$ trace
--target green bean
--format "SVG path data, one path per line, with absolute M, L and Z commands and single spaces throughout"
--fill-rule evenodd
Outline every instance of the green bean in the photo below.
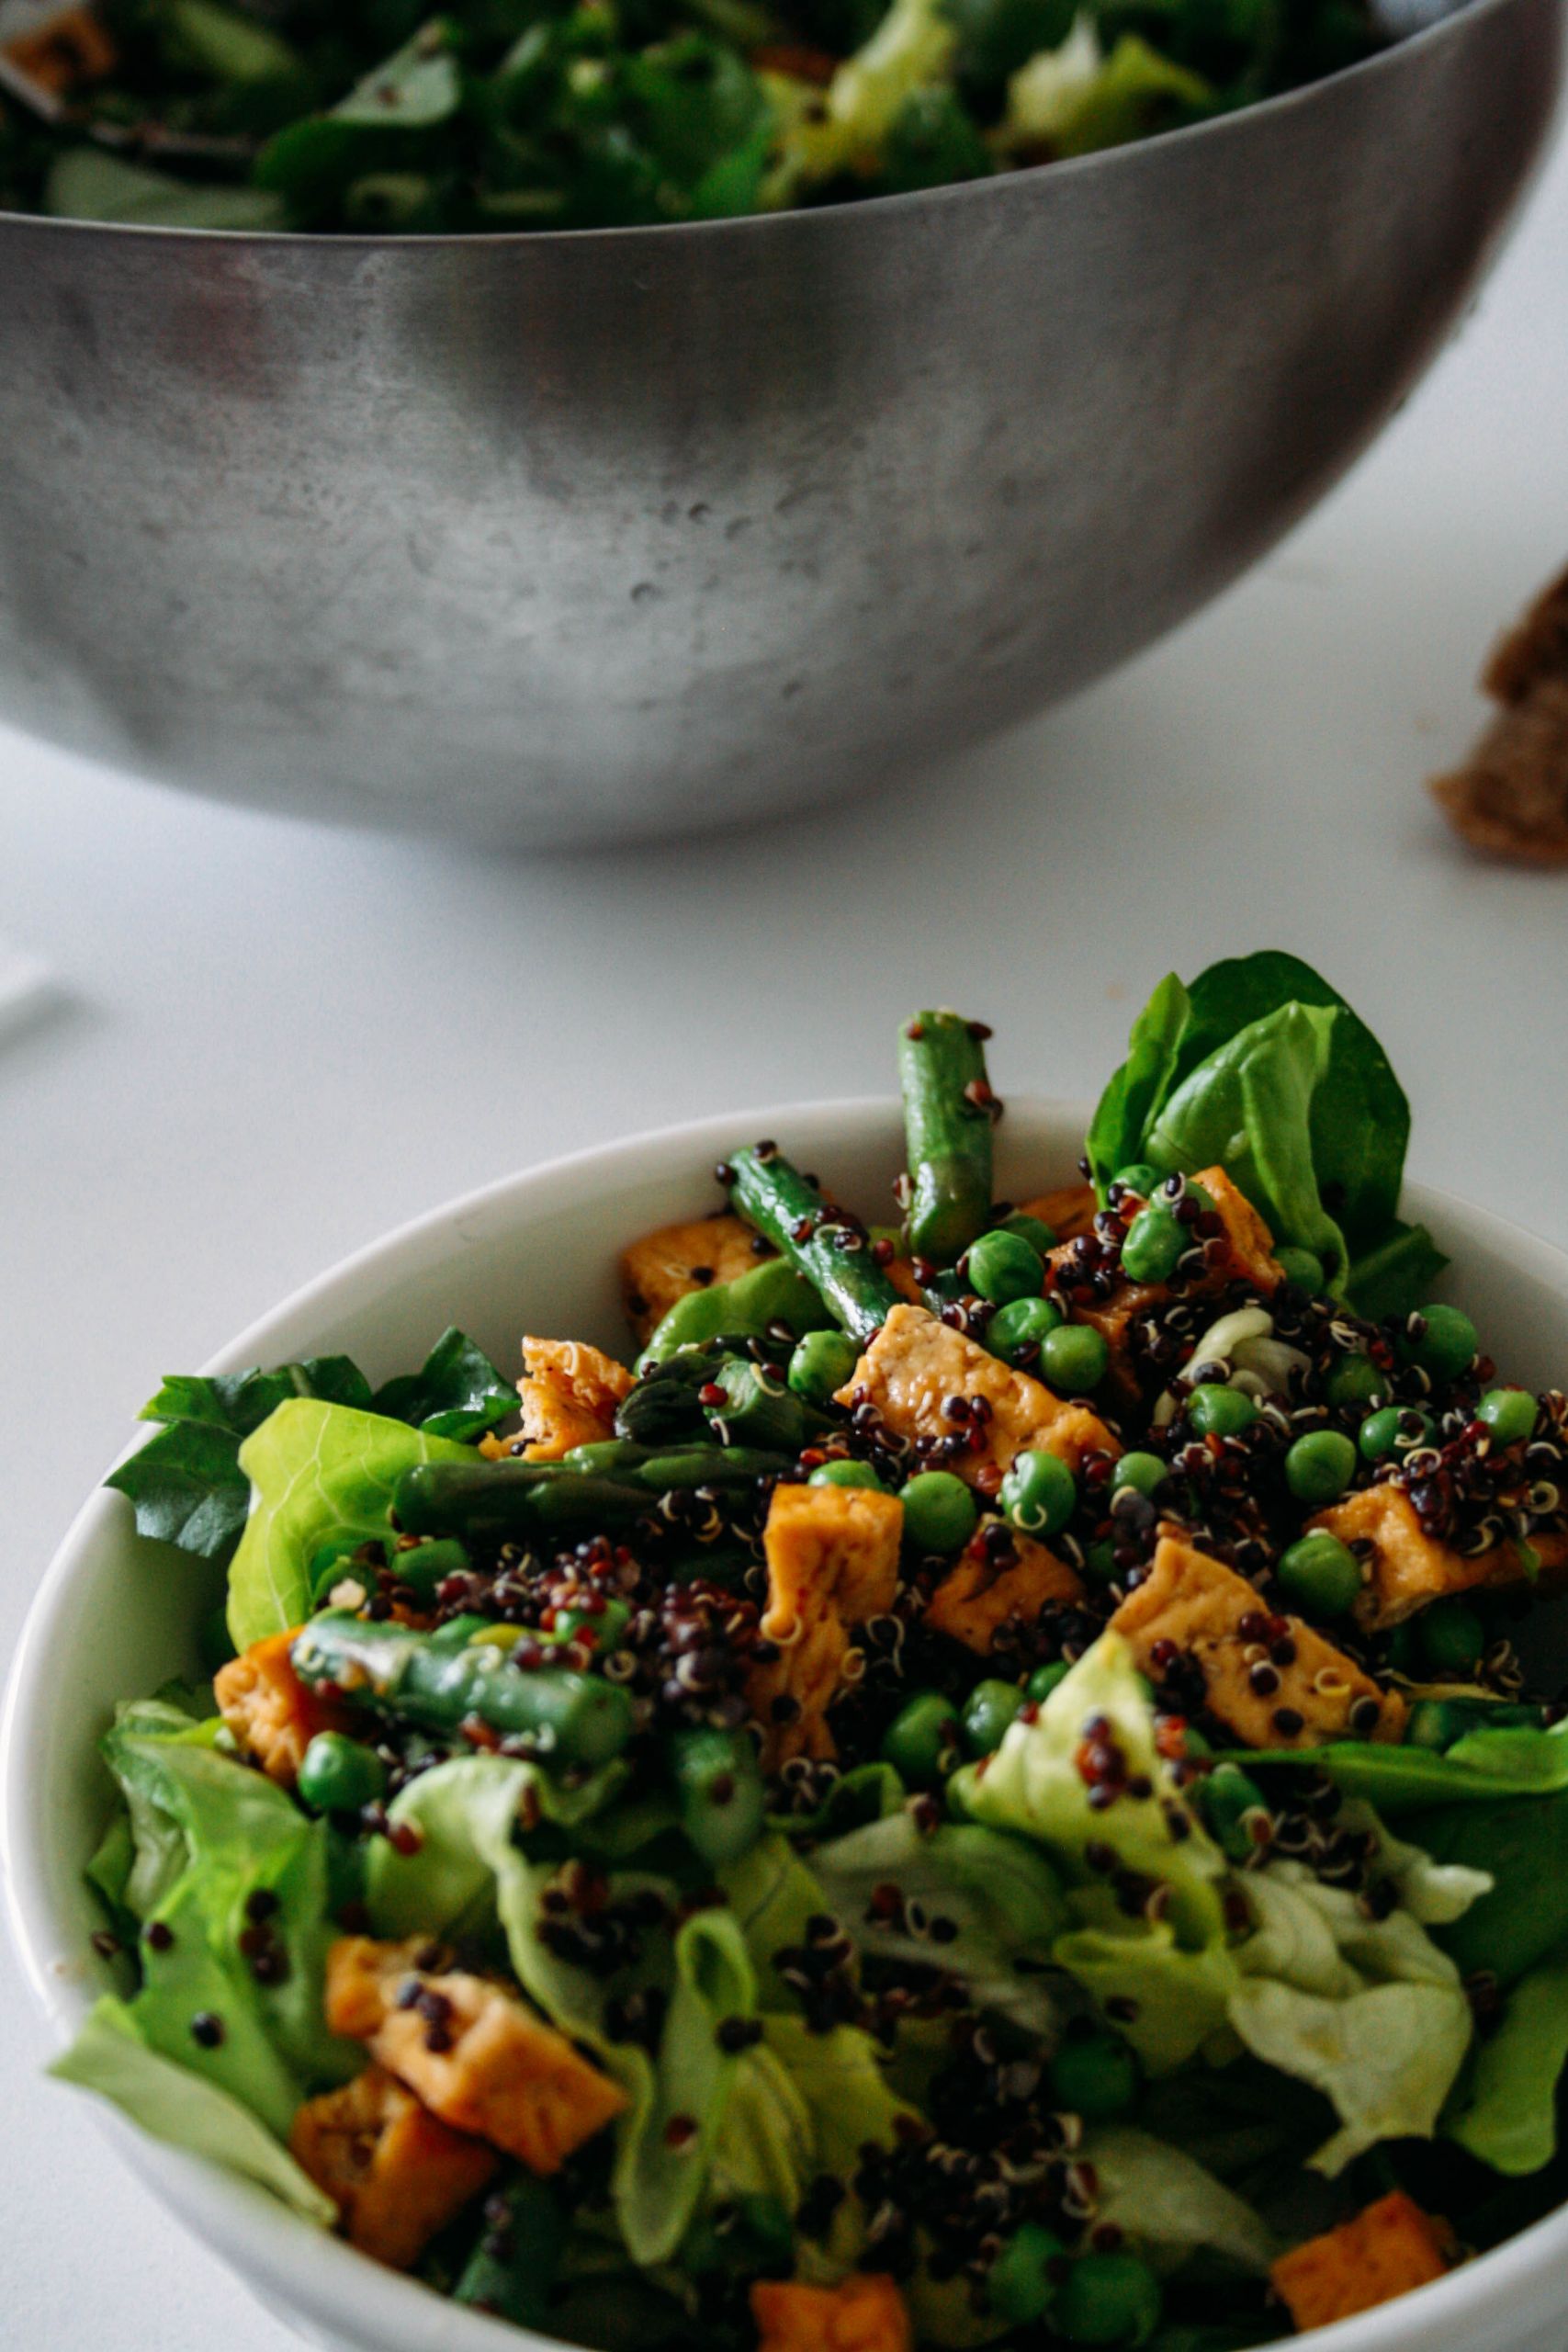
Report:
M 789 1454 L 762 1448 L 704 1445 L 659 1450 L 614 1440 L 547 1464 L 511 1459 L 414 1464 L 398 1479 L 393 1510 L 400 1527 L 412 1533 L 452 1534 L 481 1544 L 523 1541 L 565 1530 L 603 1530 L 629 1524 L 647 1514 L 666 1492 L 708 1487 L 731 1489 L 788 1466 Z
M 552 1668 L 524 1670 L 513 1665 L 505 1647 L 486 1637 L 502 1630 L 468 1618 L 457 1620 L 430 1635 L 391 1622 L 373 1623 L 345 1611 L 327 1611 L 309 1622 L 291 1647 L 291 1661 L 301 1682 L 313 1690 L 327 1686 L 346 1703 L 430 1732 L 460 1733 L 470 1721 L 503 1736 L 526 1736 L 561 1762 L 593 1766 L 606 1761 L 625 1747 L 635 1728 L 633 1703 L 625 1690 L 596 1676 Z
M 987 1074 L 983 1042 L 990 1032 L 948 1010 L 920 1012 L 899 1031 L 898 1065 L 903 1093 L 910 1197 L 907 1227 L 913 1254 L 951 1264 L 982 1232 L 992 1199 L 992 1128 L 995 1102 Z
M 864 1343 L 900 1301 L 876 1261 L 863 1227 L 828 1207 L 818 1188 L 769 1144 L 735 1152 L 726 1173 L 735 1211 L 766 1235 L 809 1282 L 830 1314 L 852 1336 Z
M 638 1372 L 656 1363 L 662 1371 L 677 1351 L 719 1338 L 763 1337 L 773 1324 L 783 1324 L 798 1337 L 832 1322 L 812 1285 L 786 1257 L 765 1261 L 729 1283 L 693 1291 L 675 1302 L 655 1329 L 637 1363 Z
M 522 2172 L 485 2200 L 482 2232 L 453 2290 L 454 2300 L 525 2328 L 544 2326 L 566 2227 L 558 2199 L 540 2178 Z
M 834 1426 L 831 1417 L 808 1403 L 782 1379 L 771 1377 L 761 1365 L 744 1357 L 725 1357 L 711 1367 L 711 1385 L 724 1391 L 724 1402 L 709 1401 L 705 1408 L 710 1427 L 721 1444 L 774 1448 L 794 1456 L 815 1437 Z
M 670 1761 L 685 1835 L 705 1860 L 719 1868 L 736 1860 L 757 1841 L 764 1826 L 767 1796 L 753 1740 L 748 1734 L 703 1727 L 676 1734 L 671 1742 Z

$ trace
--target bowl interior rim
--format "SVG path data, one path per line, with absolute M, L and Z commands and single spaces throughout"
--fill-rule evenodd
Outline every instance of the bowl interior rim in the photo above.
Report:
M 375 2335 L 396 2352 L 501 2352 L 504 2346 L 555 2352 L 560 2341 L 460 2310 L 415 2281 L 380 2269 L 343 2243 L 300 2222 L 258 2187 L 146 2137 L 95 2099 L 93 2117 L 164 2204 L 245 2277 L 286 2319 L 301 2310 L 355 2341 Z M 895 1127 L 901 1113 L 894 1095 L 865 1095 L 754 1107 L 668 1125 L 555 1158 L 483 1184 L 405 1221 L 301 1285 L 208 1359 L 204 1373 L 237 1370 L 266 1351 L 274 1329 L 422 1261 L 456 1253 L 467 1221 L 517 1218 L 520 1243 L 555 1214 L 547 1197 L 583 1179 L 607 1192 L 623 1176 L 651 1182 L 689 1164 L 694 1176 L 746 1132 L 784 1132 L 824 1122 L 870 1133 Z M 68 2038 L 91 2000 L 71 1934 L 51 1912 L 39 1860 L 50 1831 L 34 1806 L 27 1765 L 36 1724 L 49 1706 L 51 1631 L 81 1566 L 99 1545 L 124 1539 L 120 1498 L 96 1486 L 68 1528 L 28 1611 L 0 1712 L 0 1888 L 21 1970 L 57 2047 Z M 1296 2339 L 1331 2352 L 1384 2352 L 1415 2307 L 1419 2326 L 1453 2328 L 1485 2318 L 1515 2295 L 1540 2298 L 1568 2256 L 1568 2204 L 1416 2294 Z M 1520 1225 L 1448 1192 L 1410 1183 L 1405 1204 L 1418 1216 L 1450 1220 L 1487 1241 L 1568 1311 L 1568 1253 Z M 1083 1136 L 1089 1105 L 1021 1091 L 1009 1094 L 1009 1124 L 1054 1153 Z M 142 1442 L 136 1430 L 118 1459 Z
M 1135 158 L 1183 142 L 1236 135 L 1238 126 L 1311 104 L 1347 83 L 1398 69 L 1407 55 L 1454 36 L 1458 28 L 1482 17 L 1539 5 L 1539 0 L 1450 0 L 1444 14 L 1409 32 L 1394 36 L 1384 48 L 1314 80 L 1201 121 L 1175 127 L 1112 148 L 998 174 L 987 178 L 779 212 L 730 216 L 710 220 L 666 221 L 604 227 L 505 232 L 454 232 L 402 236 L 278 230 L 232 230 L 62 219 L 0 209 L 0 231 L 16 228 L 77 239 L 102 237 L 358 254 L 487 249 L 512 251 L 615 242 L 805 233 L 796 225 L 870 214 L 884 217 L 984 199 L 1008 187 L 1036 183 L 1047 173 L 1054 182 L 1136 168 Z M 1568 0 L 1551 0 L 1558 14 Z

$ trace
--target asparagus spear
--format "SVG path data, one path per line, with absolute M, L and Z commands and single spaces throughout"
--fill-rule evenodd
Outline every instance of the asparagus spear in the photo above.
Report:
M 984 1044 L 989 1030 L 948 1010 L 922 1011 L 899 1032 L 898 1062 L 904 1102 L 910 1196 L 907 1225 L 912 1253 L 947 1266 L 953 1263 L 982 1230 L 992 1201 L 992 1126 L 997 1106 L 987 1075 Z
M 662 1451 L 614 1439 L 548 1464 L 510 1460 L 418 1464 L 402 1474 L 394 1491 L 394 1512 L 399 1524 L 407 1533 L 454 1534 L 479 1544 L 523 1541 L 573 1530 L 599 1532 L 626 1525 L 644 1516 L 669 1492 L 705 1487 L 735 1488 L 787 1467 L 790 1456 L 776 1451 L 738 1446 L 696 1445 Z
M 868 1236 L 858 1222 L 829 1207 L 818 1188 L 769 1143 L 738 1151 L 722 1173 L 735 1211 L 765 1234 L 813 1287 L 837 1321 L 857 1340 L 866 1341 L 900 1301 L 878 1263 Z
M 394 1622 L 374 1623 L 346 1611 L 327 1611 L 310 1620 L 291 1645 L 290 1659 L 300 1682 L 355 1706 L 435 1733 L 460 1733 L 470 1721 L 503 1737 L 526 1736 L 558 1762 L 589 1766 L 604 1763 L 625 1747 L 636 1728 L 632 1701 L 622 1688 L 593 1675 L 552 1667 L 524 1671 L 492 1638 L 497 1629 L 476 1618 L 457 1618 L 433 1634 L 420 1634 Z

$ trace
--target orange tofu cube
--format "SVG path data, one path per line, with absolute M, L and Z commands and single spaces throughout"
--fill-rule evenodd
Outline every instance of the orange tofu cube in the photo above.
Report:
M 1374 1631 L 1395 1625 L 1438 1598 L 1478 1588 L 1521 1584 L 1531 1580 L 1519 1548 L 1508 1539 L 1470 1557 L 1426 1533 L 1405 1490 L 1391 1484 L 1380 1484 L 1348 1496 L 1310 1522 L 1349 1545 L 1371 1544 L 1363 1589 L 1353 1611 L 1359 1623 Z M 1535 1574 L 1559 1572 L 1568 1562 L 1568 1538 L 1546 1534 L 1533 1544 L 1541 1565 Z
M 109 78 L 119 62 L 116 45 L 93 7 L 76 6 L 64 9 L 27 33 L 19 33 L 0 47 L 0 56 L 40 88 L 61 98 Z
M 501 2161 L 492 2147 L 452 2130 L 425 2109 L 408 2088 L 374 2063 L 348 2086 L 308 2101 L 297 2112 L 289 2138 L 290 2152 L 302 2169 L 338 2205 L 340 2228 L 355 2247 L 392 2268 L 408 2269 L 426 2245 L 490 2182 Z
M 1274 1655 L 1283 1645 L 1248 1620 L 1268 1620 L 1269 1613 L 1248 1580 L 1185 1541 L 1167 1533 L 1158 1541 L 1151 1570 L 1115 1611 L 1110 1624 L 1128 1640 L 1141 1668 L 1157 1682 L 1173 1655 L 1191 1659 L 1203 1672 L 1207 1708 L 1247 1747 L 1310 1747 L 1346 1737 L 1397 1738 L 1405 1707 L 1311 1626 L 1294 1616 L 1276 1621 L 1294 1652 L 1293 1657 Z M 1273 1686 L 1259 1693 L 1252 1685 L 1255 1667 L 1271 1668 Z
M 1091 1231 L 1099 1203 L 1091 1183 L 1081 1182 L 1047 1192 L 1018 1204 L 1018 1213 L 1039 1219 L 1053 1229 L 1060 1242 L 1073 1239 Z
M 554 2173 L 578 2146 L 605 2127 L 628 2103 L 622 2087 L 583 2058 L 571 2042 L 502 1984 L 454 1968 L 419 1963 L 443 1960 L 421 1937 L 390 1943 L 352 1936 L 334 1942 L 328 1954 L 324 2008 L 330 2030 L 367 2042 L 375 2060 L 406 2085 L 445 2124 L 503 2149 L 538 2175 Z
M 732 1214 L 721 1215 L 660 1228 L 633 1242 L 621 1255 L 622 1295 L 626 1316 L 641 1347 L 671 1307 L 694 1290 L 733 1281 L 777 1253 L 752 1228 Z
M 1085 1406 L 1058 1398 L 1040 1382 L 1006 1363 L 921 1306 L 901 1305 L 891 1311 L 836 1398 L 842 1405 L 869 1400 L 888 1428 L 903 1437 L 951 1438 L 960 1426 L 943 1411 L 948 1400 L 958 1396 L 989 1408 L 989 1419 L 969 1423 L 970 1450 L 949 1465 L 968 1482 L 992 1493 L 1016 1454 L 1028 1449 L 1052 1452 L 1076 1469 L 1086 1454 L 1096 1450 L 1117 1455 L 1122 1449 L 1103 1422 Z
M 1275 2291 L 1287 2306 L 1298 2332 L 1304 2333 L 1371 2308 L 1443 2276 L 1456 2259 L 1453 2234 L 1447 2222 L 1427 2215 L 1404 2192 L 1395 2191 L 1378 2200 L 1351 2220 L 1291 2251 L 1274 2263 L 1269 2275 Z
M 522 1404 L 521 1446 L 516 1440 L 487 1438 L 479 1449 L 493 1459 L 521 1452 L 522 1459 L 556 1460 L 578 1446 L 613 1438 L 615 1411 L 634 1384 L 632 1373 L 590 1343 L 526 1336 L 523 1342 L 525 1370 L 519 1391 Z
M 307 1690 L 293 1669 L 289 1651 L 301 1628 L 297 1627 L 257 1642 L 222 1667 L 214 1679 L 215 1696 L 223 1721 L 245 1755 L 259 1764 L 265 1776 L 286 1788 L 293 1788 L 306 1747 L 318 1731 L 352 1729 L 354 1720 L 347 1711 Z
M 923 1618 L 927 1625 L 982 1655 L 990 1653 L 998 1629 L 1010 1622 L 1033 1624 L 1049 1606 L 1072 1606 L 1082 1600 L 1084 1588 L 1077 1573 L 1041 1543 L 1011 1530 L 1016 1558 L 1011 1565 L 994 1563 L 987 1551 L 984 1528 L 932 1594 Z
M 1221 1167 L 1217 1166 L 1201 1171 L 1192 1181 L 1209 1192 L 1224 1227 L 1231 1252 L 1231 1267 L 1224 1272 L 1224 1280 L 1245 1279 L 1265 1294 L 1271 1294 L 1283 1279 L 1283 1271 L 1272 1255 L 1272 1238 L 1265 1221 Z
M 806 1485 L 775 1487 L 764 1532 L 769 1593 L 760 1629 L 766 1641 L 778 1645 L 778 1656 L 755 1667 L 748 1681 L 747 1697 L 763 1734 L 763 1761 L 770 1772 L 797 1755 L 829 1758 L 836 1750 L 825 1716 L 851 1671 L 852 1627 L 889 1611 L 897 1596 L 903 1511 L 897 1498 L 874 1490 Z
M 758 2352 L 912 2352 L 913 2335 L 908 2310 L 898 2288 L 890 2277 L 856 2274 L 830 2290 L 793 2282 L 758 2280 L 750 2289 L 751 2312 L 758 2330 Z

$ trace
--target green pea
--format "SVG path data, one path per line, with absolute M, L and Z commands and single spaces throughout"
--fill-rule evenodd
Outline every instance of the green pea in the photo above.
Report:
M 925 1788 L 939 1783 L 958 1762 L 960 1726 L 952 1703 L 940 1692 L 928 1690 L 915 1693 L 905 1703 L 884 1735 L 881 1754 L 909 1787 Z
M 1147 2264 L 1128 2251 L 1085 2254 L 1074 2262 L 1052 2308 L 1052 2329 L 1071 2343 L 1097 2346 L 1141 2346 L 1147 2343 L 1159 2323 L 1163 2302 L 1160 2282 Z
M 1390 1670 L 1410 1679 L 1416 1679 L 1422 1671 L 1423 1662 L 1417 1633 L 1414 1622 L 1406 1621 L 1396 1625 L 1388 1634 L 1385 1649 L 1386 1665 Z
M 1204 1383 L 1192 1389 L 1187 1404 L 1187 1416 L 1193 1430 L 1199 1436 L 1231 1436 L 1245 1430 L 1258 1418 L 1259 1407 L 1242 1391 L 1219 1384 Z
M 1498 1445 L 1506 1446 L 1532 1436 L 1538 1416 L 1537 1399 L 1530 1392 L 1517 1388 L 1495 1388 L 1482 1396 L 1476 1409 L 1477 1418 L 1489 1429 Z
M 1361 1570 L 1355 1556 L 1341 1540 L 1322 1529 L 1303 1536 L 1284 1552 L 1277 1566 L 1277 1577 L 1286 1597 L 1314 1618 L 1334 1618 L 1349 1611 L 1361 1591 Z
M 1048 1252 L 1056 1246 L 1057 1238 L 1054 1229 L 1043 1220 L 1026 1214 L 1015 1212 L 1002 1220 L 998 1230 L 1019 1236 L 1030 1244 L 1043 1261 Z
M 1167 1208 L 1153 1206 L 1142 1210 L 1133 1220 L 1122 1247 L 1122 1271 L 1130 1281 L 1141 1283 L 1160 1283 L 1168 1280 L 1191 1243 L 1190 1232 Z
M 1199 1804 L 1205 1824 L 1229 1860 L 1244 1864 L 1257 1851 L 1257 1842 L 1251 1834 L 1252 1823 L 1266 1820 L 1268 1809 L 1262 1792 L 1256 1782 L 1238 1767 L 1223 1762 L 1204 1778 L 1199 1789 Z
M 631 1606 L 623 1600 L 609 1598 L 597 1614 L 578 1608 L 560 1611 L 554 1620 L 553 1638 L 568 1642 L 581 1634 L 591 1636 L 592 1648 L 602 1656 L 620 1646 L 632 1616 Z
M 1093 1581 L 1109 1584 L 1115 1580 L 1119 1573 L 1114 1555 L 1115 1547 L 1110 1539 L 1100 1539 L 1088 1546 L 1085 1555 L 1085 1569 Z
M 1287 1280 L 1310 1294 L 1318 1295 L 1325 1290 L 1326 1283 L 1325 1270 L 1321 1260 L 1310 1250 L 1293 1247 L 1277 1248 L 1273 1253 Z
M 1071 1669 L 1064 1659 L 1037 1668 L 1029 1677 L 1025 1688 L 1028 1700 L 1042 1704 L 1066 1678 Z
M 466 1548 L 456 1537 L 426 1540 L 405 1550 L 393 1551 L 389 1564 L 396 1580 L 408 1585 L 423 1597 L 433 1598 L 439 1584 L 449 1576 L 468 1572 L 473 1564 Z
M 1386 1406 L 1372 1412 L 1361 1422 L 1358 1436 L 1359 1448 L 1363 1459 L 1371 1463 L 1433 1444 L 1436 1428 L 1429 1417 L 1411 1408 Z
M 1363 1407 L 1389 1395 L 1390 1378 L 1364 1352 L 1355 1351 L 1345 1355 L 1328 1376 L 1326 1390 L 1328 1401 L 1337 1408 Z
M 1117 1171 L 1111 1182 L 1146 1201 L 1153 1199 L 1164 1179 L 1161 1172 L 1148 1163 L 1131 1163 Z
M 298 1771 L 298 1791 L 304 1802 L 318 1812 L 354 1812 L 380 1797 L 386 1787 L 386 1770 L 380 1759 L 370 1747 L 336 1731 L 315 1734 L 306 1748 Z
M 987 1755 L 998 1747 L 1025 1702 L 1023 1691 L 1016 1685 L 990 1678 L 976 1686 L 964 1707 L 963 1732 L 965 1743 L 973 1756 Z
M 1419 1651 L 1427 1668 L 1438 1675 L 1465 1675 L 1472 1672 L 1485 1652 L 1486 1630 L 1482 1617 L 1471 1604 L 1456 1595 L 1433 1600 L 1415 1620 Z
M 1322 1429 L 1304 1435 L 1293 1442 L 1285 1455 L 1285 1478 L 1291 1493 L 1299 1502 L 1322 1508 L 1337 1500 L 1349 1484 L 1357 1465 L 1357 1445 L 1341 1432 Z
M 838 1389 L 848 1384 L 859 1359 L 859 1344 L 846 1333 L 833 1329 L 807 1333 L 796 1345 L 788 1365 L 787 1383 L 793 1392 L 813 1405 L 823 1408 L 831 1402 Z
M 899 1492 L 904 1510 L 904 1534 L 916 1552 L 943 1555 L 956 1550 L 968 1542 L 978 1523 L 979 1509 L 969 1487 L 951 1472 L 928 1471 L 912 1477 Z
M 1418 1310 L 1424 1329 L 1417 1337 L 1407 1334 L 1398 1341 L 1402 1359 L 1424 1370 L 1436 1384 L 1453 1380 L 1473 1362 L 1479 1347 L 1479 1336 L 1473 1322 L 1461 1309 L 1436 1302 Z
M 807 1483 L 813 1486 L 831 1486 L 885 1491 L 875 1472 L 869 1464 L 849 1459 L 835 1459 L 823 1464 L 810 1472 Z
M 1141 2072 L 1135 2052 L 1119 2034 L 1104 2030 L 1066 2036 L 1050 2062 L 1049 2077 L 1052 2098 L 1055 2108 L 1092 2122 L 1109 2122 L 1125 2119 L 1137 2104 L 1141 2087 Z
M 1043 1263 L 1040 1255 L 1024 1237 L 998 1227 L 983 1234 L 971 1245 L 963 1266 L 974 1293 L 999 1306 L 1039 1294 L 1043 1278 Z
M 1025 2221 L 999 2250 L 993 2262 L 986 2283 L 989 2308 L 1010 2326 L 1028 2326 L 1040 2320 L 1048 2309 L 1056 2291 L 1053 2269 L 1064 2260 L 1065 2249 L 1062 2241 L 1042 2224 Z
M 992 1354 L 1010 1359 L 1025 1349 L 1040 1347 L 1048 1336 L 1061 1327 L 1065 1319 L 1058 1306 L 1043 1296 L 1016 1299 L 998 1310 L 987 1327 L 986 1344 Z
M 1041 1347 L 1041 1369 L 1047 1385 L 1057 1394 L 1070 1396 L 1086 1395 L 1097 1387 L 1104 1377 L 1109 1364 L 1109 1348 L 1103 1336 L 1090 1325 L 1065 1323 L 1045 1336 Z
M 1134 1451 L 1122 1455 L 1116 1464 L 1111 1482 L 1112 1494 L 1130 1487 L 1148 1498 L 1171 1476 L 1170 1464 L 1149 1452 Z
M 1002 1480 L 998 1498 L 999 1507 L 1013 1524 L 1031 1536 L 1046 1537 L 1060 1532 L 1071 1519 L 1078 1498 L 1073 1473 L 1055 1455 L 1043 1451 L 1027 1450 L 1016 1455 Z

